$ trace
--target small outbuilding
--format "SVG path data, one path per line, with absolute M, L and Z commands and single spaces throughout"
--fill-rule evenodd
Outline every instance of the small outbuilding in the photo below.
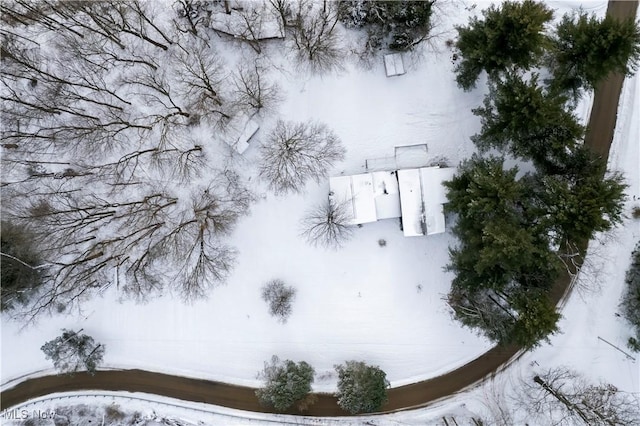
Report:
M 384 61 L 386 76 L 388 77 L 397 76 L 405 74 L 405 69 L 402 54 L 400 53 L 394 53 L 390 54 L 384 55 Z

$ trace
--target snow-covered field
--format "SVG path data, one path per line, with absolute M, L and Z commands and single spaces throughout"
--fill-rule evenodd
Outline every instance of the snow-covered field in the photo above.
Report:
M 344 248 L 336 252 L 310 247 L 300 236 L 299 220 L 307 209 L 327 196 L 328 184 L 309 185 L 304 196 L 275 197 L 267 194 L 252 208 L 249 216 L 240 221 L 232 239 L 239 252 L 238 262 L 226 286 L 214 290 L 209 299 L 186 306 L 170 295 L 143 305 L 120 301 L 116 287 L 108 288 L 100 298 L 85 304 L 82 312 L 47 318 L 26 329 L 2 316 L 1 378 L 3 390 L 27 375 L 51 373 L 50 364 L 39 349 L 43 343 L 59 334 L 60 327 L 81 329 L 106 345 L 105 367 L 134 367 L 255 386 L 257 372 L 271 355 L 310 362 L 318 372 L 314 390 L 331 391 L 335 386 L 333 365 L 348 359 L 360 359 L 382 367 L 394 387 L 438 375 L 469 361 L 490 347 L 489 343 L 453 322 L 443 299 L 452 275 L 443 271 L 451 235 L 404 238 L 395 220 L 384 221 L 359 227 Z M 395 145 L 426 143 L 432 158 L 446 157 L 453 166 L 473 152 L 469 137 L 480 128 L 470 109 L 481 104 L 484 88 L 465 94 L 454 83 L 450 55 L 443 42 L 454 35 L 446 32 L 435 51 L 428 49 L 421 57 L 411 58 L 407 75 L 386 79 L 381 62 L 369 71 L 347 64 L 340 74 L 308 77 L 285 66 L 278 81 L 288 96 L 277 113 L 288 120 L 317 120 L 326 123 L 339 135 L 347 149 L 346 160 L 336 166 L 333 174 L 363 172 L 365 160 L 393 155 Z M 562 310 L 561 334 L 553 337 L 551 343 L 523 356 L 507 373 L 525 374 L 535 366 L 569 365 L 595 378 L 601 378 L 628 392 L 640 392 L 640 370 L 638 361 L 632 361 L 602 341 L 599 336 L 623 348 L 629 331 L 621 318 L 614 317 L 632 247 L 640 237 L 640 222 L 627 219 L 623 226 L 591 242 L 589 249 L 589 266 L 579 279 L 593 291 L 573 293 Z M 628 211 L 640 201 L 639 94 L 638 77 L 626 80 L 609 169 L 624 171 L 629 187 Z M 296 287 L 297 294 L 289 321 L 283 325 L 270 316 L 259 294 L 262 284 L 277 277 Z M 471 2 L 447 4 L 443 12 L 443 30 L 449 30 L 489 4 L 481 3 L 470 11 Z M 424 424 L 440 407 L 375 419 L 381 423 Z M 482 400 L 482 388 L 456 398 L 445 409 L 455 411 L 462 401 Z M 581 2 L 551 2 L 558 17 Z M 584 8 L 604 15 L 606 1 L 584 2 Z M 252 147 L 246 154 L 248 164 L 256 153 Z M 577 112 L 588 114 L 589 102 Z M 378 239 L 386 239 L 386 247 L 379 246 Z M 216 421 L 231 424 L 221 416 Z

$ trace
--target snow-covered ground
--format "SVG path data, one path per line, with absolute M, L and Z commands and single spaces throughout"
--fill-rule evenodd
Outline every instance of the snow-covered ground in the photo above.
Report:
M 383 221 L 355 229 L 353 238 L 338 252 L 311 247 L 301 236 L 300 221 L 307 209 L 327 198 L 328 182 L 308 185 L 306 194 L 276 198 L 265 191 L 248 216 L 239 222 L 231 242 L 239 251 L 238 261 L 227 285 L 213 291 L 210 298 L 187 306 L 169 295 L 144 305 L 121 302 L 115 285 L 105 291 L 102 298 L 84 304 L 83 312 L 47 318 L 27 330 L 3 317 L 2 383 L 51 366 L 38 348 L 46 341 L 56 336 L 61 328 L 81 328 L 106 346 L 105 367 L 135 367 L 256 386 L 256 373 L 272 355 L 312 363 L 318 374 L 315 390 L 334 390 L 333 365 L 354 358 L 382 366 L 394 386 L 442 374 L 480 355 L 491 345 L 452 320 L 444 300 L 452 275 L 443 271 L 452 237 L 448 234 L 405 239 L 396 220 Z M 396 145 L 427 143 L 431 159 L 446 157 L 453 166 L 473 152 L 470 136 L 479 130 L 479 121 L 470 110 L 480 104 L 485 90 L 463 93 L 453 81 L 451 54 L 443 42 L 453 34 L 447 32 L 437 41 L 436 50 L 428 49 L 421 55 L 406 58 L 408 74 L 394 78 L 386 78 L 382 60 L 368 71 L 346 60 L 343 71 L 315 77 L 295 70 L 292 64 L 275 53 L 268 56 L 279 69 L 278 83 L 287 96 L 277 115 L 288 120 L 326 122 L 338 135 L 347 149 L 346 160 L 336 166 L 333 175 L 363 172 L 366 159 L 392 157 Z M 265 302 L 260 298 L 260 288 L 272 278 L 279 278 L 298 289 L 291 318 L 284 326 L 269 316 Z M 469 14 L 462 3 L 443 6 L 442 31 L 452 30 L 452 24 L 465 22 Z M 246 164 L 250 166 L 257 153 L 254 146 L 245 153 Z M 387 242 L 383 248 L 377 242 L 383 238 Z
M 106 367 L 133 367 L 257 386 L 256 373 L 271 355 L 310 362 L 318 373 L 314 389 L 326 392 L 334 389 L 333 365 L 348 359 L 360 359 L 382 366 L 394 387 L 441 374 L 483 353 L 490 344 L 452 321 L 443 299 L 452 276 L 444 271 L 450 234 L 405 239 L 394 220 L 369 224 L 355 230 L 354 237 L 337 253 L 309 247 L 300 236 L 299 221 L 306 209 L 326 197 L 328 184 L 310 185 L 305 196 L 275 197 L 266 194 L 240 223 L 232 239 L 239 251 L 238 263 L 226 286 L 214 290 L 209 299 L 186 306 L 169 295 L 144 305 L 120 302 L 116 287 L 107 289 L 101 298 L 85 304 L 82 312 L 44 319 L 29 329 L 2 317 L 1 381 L 4 389 L 27 375 L 53 372 L 39 348 L 46 341 L 56 336 L 61 328 L 81 328 L 106 346 Z M 349 65 L 338 75 L 307 77 L 286 69 L 280 81 L 288 97 L 280 109 L 281 116 L 293 120 L 313 119 L 327 123 L 340 137 L 348 150 L 346 160 L 337 166 L 333 174 L 362 172 L 365 159 L 391 156 L 395 145 L 426 143 L 433 158 L 444 156 L 454 165 L 474 150 L 468 137 L 479 130 L 479 122 L 469 111 L 480 103 L 485 90 L 462 93 L 452 80 L 452 65 L 444 43 L 453 33 L 444 37 L 438 50 L 410 60 L 407 75 L 387 79 L 381 62 L 371 70 L 362 70 Z M 551 339 L 551 343 L 527 354 L 504 374 L 526 374 L 532 369 L 568 365 L 596 379 L 605 380 L 630 393 L 640 391 L 640 366 L 599 339 L 598 335 L 623 349 L 630 330 L 623 320 L 615 316 L 632 247 L 640 238 L 640 221 L 628 218 L 621 227 L 592 241 L 589 248 L 588 265 L 579 280 L 592 291 L 575 291 L 562 309 L 561 333 Z M 629 186 L 627 212 L 640 201 L 639 93 L 638 77 L 626 80 L 609 169 L 624 171 Z M 269 316 L 259 288 L 271 278 L 280 278 L 298 289 L 291 318 L 284 326 Z M 375 418 L 379 424 L 424 424 L 437 413 L 458 411 L 462 402 L 481 401 L 483 388 L 458 397 L 445 406 Z M 464 3 L 448 4 L 445 27 L 466 22 L 469 13 L 476 13 L 488 4 L 483 2 L 470 12 Z M 566 1 L 551 3 L 558 17 L 581 2 Z M 584 8 L 602 15 L 606 9 L 605 1 L 584 2 Z M 190 414 L 190 419 L 233 424 L 221 417 L 215 420 Z M 576 112 L 587 115 L 590 101 Z M 379 246 L 378 239 L 387 240 L 384 248 Z M 255 151 L 246 151 L 249 162 Z

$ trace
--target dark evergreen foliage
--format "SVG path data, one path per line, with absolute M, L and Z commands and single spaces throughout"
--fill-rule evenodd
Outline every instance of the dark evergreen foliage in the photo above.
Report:
M 42 283 L 42 276 L 43 272 L 42 261 L 33 244 L 34 237 L 26 226 L 18 226 L 8 220 L 2 220 L 0 231 L 0 250 L 1 284 L 0 307 L 2 311 L 10 310 L 26 303 Z
M 484 106 L 473 110 L 474 114 L 482 118 L 482 128 L 480 133 L 471 138 L 482 152 L 492 148 L 508 152 L 513 156 L 532 161 L 540 171 L 555 173 L 564 170 L 577 144 L 584 133 L 584 129 L 578 122 L 576 117 L 566 109 L 567 98 L 561 95 L 551 94 L 538 84 L 538 75 L 534 73 L 528 82 L 516 73 L 507 73 L 504 78 L 491 83 L 489 92 L 484 101 Z
M 631 75 L 638 67 L 640 60 L 640 26 L 631 18 L 621 21 L 610 16 L 600 19 L 583 11 L 569 15 L 564 15 L 561 21 L 558 25 L 552 38 L 552 46 L 549 58 L 549 66 L 554 78 L 550 82 L 552 88 L 556 91 L 569 93 L 576 98 L 582 88 L 591 89 L 599 82 L 606 78 L 609 73 L 616 72 Z
M 501 158 L 483 158 L 475 156 L 460 166 L 458 174 L 447 184 L 449 202 L 447 209 L 458 214 L 458 220 L 452 231 L 459 239 L 458 246 L 450 250 L 451 263 L 447 267 L 456 273 L 448 299 L 456 318 L 469 327 L 479 328 L 488 338 L 502 344 L 517 343 L 526 346 L 535 346 L 541 339 L 556 330 L 556 323 L 559 317 L 546 295 L 559 271 L 559 260 L 551 249 L 547 230 L 540 225 L 528 181 L 516 178 L 517 168 L 505 170 Z
M 337 397 L 340 407 L 352 414 L 373 412 L 379 410 L 387 400 L 387 389 L 390 385 L 386 378 L 386 373 L 377 366 L 370 366 L 360 361 L 347 361 L 342 365 L 336 365 L 335 368 L 339 376 Z
M 540 210 L 540 224 L 550 231 L 557 239 L 556 244 L 566 241 L 576 242 L 590 239 L 594 232 L 601 232 L 609 230 L 622 221 L 625 196 L 624 191 L 626 187 L 623 177 L 620 173 L 615 173 L 605 176 L 606 164 L 605 160 L 592 155 L 587 166 L 583 169 L 581 174 L 571 175 L 549 175 L 539 174 L 534 177 L 532 184 L 532 191 L 537 206 Z
M 552 10 L 542 3 L 529 0 L 521 2 L 506 1 L 499 8 L 494 5 L 483 11 L 483 19 L 472 18 L 468 26 L 457 27 L 458 35 L 456 46 L 462 61 L 456 67 L 456 80 L 459 86 L 466 90 L 472 89 L 475 85 L 479 75 L 484 69 L 490 76 L 515 68 L 528 69 L 538 63 L 543 54 L 548 43 L 547 38 L 544 34 L 544 26 L 553 16 Z
M 402 51 L 409 50 L 428 36 L 431 29 L 431 17 L 433 12 L 432 7 L 436 0 L 424 1 L 412 1 L 408 0 L 390 1 L 350 0 L 351 1 L 340 1 L 339 10 L 340 19 L 347 28 L 366 28 L 369 32 L 369 40 L 374 39 L 392 49 Z

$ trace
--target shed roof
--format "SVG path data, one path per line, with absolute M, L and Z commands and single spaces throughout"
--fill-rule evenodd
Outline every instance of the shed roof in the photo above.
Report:
M 386 74 L 387 78 L 388 77 L 396 76 L 405 74 L 405 70 L 403 60 L 401 53 L 393 53 L 391 54 L 384 55 L 384 62 Z

